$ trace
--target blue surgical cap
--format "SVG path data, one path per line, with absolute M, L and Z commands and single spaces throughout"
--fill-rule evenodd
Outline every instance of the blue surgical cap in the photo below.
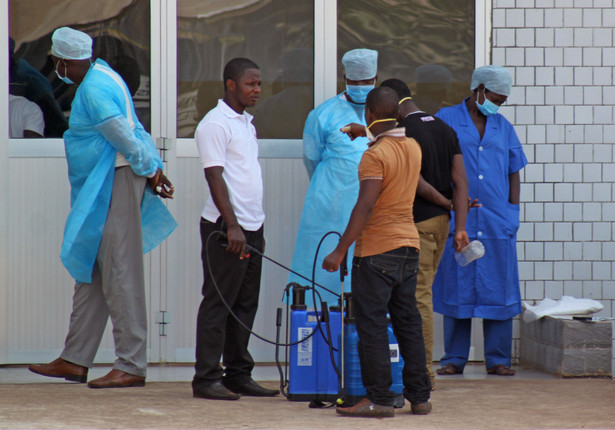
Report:
M 92 40 L 90 36 L 85 33 L 73 29 L 68 27 L 61 27 L 54 31 L 52 38 L 52 43 L 51 54 L 59 58 L 71 60 L 80 60 L 89 59 L 92 55 Z
M 506 96 L 510 95 L 512 84 L 512 78 L 510 72 L 503 67 L 490 65 L 489 66 L 485 66 L 475 69 L 472 75 L 471 86 L 471 90 L 476 89 L 481 83 L 484 84 L 485 88 L 492 92 Z
M 378 51 L 367 49 L 355 49 L 345 53 L 342 58 L 342 62 L 344 66 L 346 78 L 352 80 L 365 80 L 374 78 L 377 74 L 377 63 Z

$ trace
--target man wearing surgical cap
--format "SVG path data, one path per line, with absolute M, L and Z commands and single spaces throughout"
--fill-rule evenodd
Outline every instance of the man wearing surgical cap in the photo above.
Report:
M 362 137 L 352 140 L 339 129 L 350 123 L 359 123 L 365 125 L 364 111 L 367 94 L 374 88 L 377 78 L 377 52 L 369 49 L 355 49 L 345 53 L 342 60 L 345 72 L 346 91 L 326 101 L 310 112 L 306 121 L 303 134 L 304 162 L 311 181 L 307 193 L 298 231 L 291 269 L 307 278 L 312 278 L 313 267 L 315 267 L 314 280 L 328 289 L 339 293 L 340 287 L 340 275 L 321 269 L 323 258 L 335 248 L 339 238 L 330 234 L 323 242 L 316 262 L 315 256 L 318 245 L 325 234 L 331 231 L 342 232 L 347 224 L 359 191 L 358 167 L 362 154 L 367 148 L 368 138 Z M 319 292 L 325 302 L 336 303 L 337 297 L 321 288 Z M 289 282 L 298 282 L 305 285 L 307 281 L 291 273 Z M 347 277 L 345 285 L 350 285 L 350 277 Z M 308 303 L 313 304 L 312 300 L 308 298 Z M 352 255 L 353 247 L 348 252 Z
M 483 66 L 473 72 L 471 86 L 472 94 L 458 105 L 441 109 L 437 115 L 457 132 L 469 183 L 469 194 L 480 199 L 483 206 L 472 210 L 467 215 L 466 229 L 470 240 L 479 240 L 485 247 L 485 256 L 462 267 L 454 259 L 453 239 L 450 234 L 433 286 L 433 310 L 444 315 L 444 333 L 445 353 L 440 362 L 442 367 L 436 372 L 441 375 L 461 374 L 470 354 L 471 318 L 483 318 L 484 348 L 487 373 L 506 376 L 516 373 L 511 369 L 512 337 L 512 319 L 521 312 L 521 304 L 516 247 L 516 235 L 519 225 L 520 181 L 519 172 L 527 163 L 521 144 L 512 125 L 497 111 L 510 95 L 512 83 L 511 75 L 505 68 L 496 66 Z
M 51 54 L 58 77 L 66 83 L 78 85 L 72 105 L 69 128 L 64 135 L 65 150 L 71 187 L 71 209 L 66 223 L 61 253 L 61 261 L 76 282 L 73 298 L 73 309 L 64 348 L 59 358 L 48 364 L 29 366 L 30 370 L 41 375 L 86 383 L 88 370 L 92 366 L 109 316 L 113 324 L 116 360 L 112 370 L 106 375 L 87 383 L 90 388 L 145 386 L 147 322 L 144 279 L 143 254 L 161 243 L 176 227 L 176 222 L 157 196 L 172 197 L 173 187 L 162 172 L 163 165 L 151 137 L 138 122 L 127 87 L 119 75 L 100 59 L 92 63 L 92 40 L 87 34 L 64 26 L 53 32 Z

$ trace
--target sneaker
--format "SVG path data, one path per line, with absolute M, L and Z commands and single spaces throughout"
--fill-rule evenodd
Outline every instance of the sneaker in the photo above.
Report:
M 411 406 L 411 413 L 413 414 L 422 415 L 426 415 L 430 413 L 432 409 L 432 405 L 430 402 L 426 401 L 427 402 L 417 403 L 412 403 Z
M 365 417 L 376 417 L 381 418 L 394 416 L 394 407 L 374 404 L 366 398 L 363 398 L 360 402 L 353 406 L 349 407 L 336 407 L 336 413 L 344 416 Z

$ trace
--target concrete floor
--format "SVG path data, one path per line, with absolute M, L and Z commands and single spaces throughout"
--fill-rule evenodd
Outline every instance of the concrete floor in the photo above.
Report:
M 609 379 L 561 379 L 553 375 L 522 369 L 513 377 L 499 377 L 485 374 L 484 365 L 467 366 L 464 375 L 437 377 L 437 390 L 432 393 L 433 412 L 426 416 L 409 415 L 409 405 L 396 411 L 396 417 L 387 419 L 362 419 L 337 416 L 333 409 L 310 409 L 304 402 L 289 402 L 283 396 L 262 399 L 245 397 L 235 402 L 212 401 L 192 398 L 190 386 L 191 366 L 150 366 L 146 388 L 93 390 L 84 385 L 32 374 L 24 367 L 0 367 L 0 428 L 30 429 L 37 428 L 110 429 L 116 428 L 135 429 L 203 428 L 208 429 L 338 429 L 346 428 L 369 429 L 415 428 L 420 429 L 489 429 L 574 428 L 615 429 L 615 382 Z M 90 379 L 106 374 L 108 367 L 96 367 L 90 373 Z M 256 374 L 264 375 L 258 379 L 273 379 L 271 369 L 257 369 Z M 280 383 L 270 380 L 263 384 L 274 389 Z

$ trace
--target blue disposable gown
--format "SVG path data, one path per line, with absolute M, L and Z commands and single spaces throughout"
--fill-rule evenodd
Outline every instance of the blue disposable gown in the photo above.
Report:
M 363 137 L 351 141 L 347 135 L 340 132 L 340 128 L 351 122 L 365 124 L 364 113 L 364 104 L 357 104 L 347 101 L 343 93 L 324 102 L 309 114 L 305 124 L 303 137 L 304 153 L 304 162 L 311 180 L 308 189 L 300 222 L 292 263 L 292 269 L 311 280 L 315 254 L 320 240 L 329 230 L 343 233 L 349 220 L 350 214 L 357 200 L 359 187 L 358 174 L 358 167 L 362 154 L 367 148 L 367 139 Z M 315 276 L 316 282 L 339 294 L 341 290 L 341 280 L 338 272 L 330 273 L 322 269 L 322 260 L 336 247 L 340 236 L 330 235 L 321 246 L 316 263 Z M 350 291 L 350 267 L 354 246 L 348 250 L 349 275 L 344 279 L 344 289 Z M 324 300 L 331 304 L 337 304 L 337 297 L 321 289 L 317 289 Z M 309 282 L 291 273 L 289 280 L 306 286 Z M 312 298 L 309 294 L 306 299 L 308 306 L 313 306 Z
M 505 320 L 513 317 L 521 312 L 521 304 L 516 247 L 516 235 L 519 225 L 519 206 L 509 203 L 509 175 L 521 170 L 527 163 L 521 144 L 511 124 L 500 114 L 488 116 L 482 141 L 464 102 L 458 105 L 442 109 L 436 114 L 457 132 L 469 181 L 469 195 L 473 198 L 478 198 L 483 207 L 469 210 L 466 227 L 470 240 L 478 239 L 485 246 L 485 256 L 464 267 L 459 266 L 455 261 L 452 237 L 454 230 L 454 217 L 451 218 L 451 228 L 449 238 L 433 284 L 433 303 L 435 311 L 454 318 L 470 318 L 474 317 L 498 320 Z
M 108 211 L 111 195 L 117 150 L 121 152 L 137 175 L 146 176 L 153 174 L 158 168 L 162 168 L 162 162 L 151 137 L 137 120 L 125 83 L 113 79 L 110 74 L 118 80 L 119 75 L 112 71 L 104 61 L 99 59 L 90 69 L 77 89 L 72 104 L 68 130 L 64 133 L 65 150 L 71 187 L 71 209 L 66 222 L 60 259 L 76 282 L 90 282 Z M 162 202 L 147 186 L 141 206 L 143 245 L 144 253 L 154 248 L 172 232 L 177 224 Z M 135 120 L 133 129 L 127 120 L 127 108 Z

